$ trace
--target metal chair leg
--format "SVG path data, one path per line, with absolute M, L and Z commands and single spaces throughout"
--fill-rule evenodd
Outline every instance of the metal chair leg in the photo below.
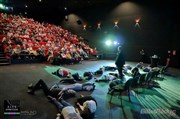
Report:
M 122 105 L 122 96 L 120 94 L 121 102 L 121 107 Z
M 110 103 L 111 101 L 114 93 L 113 90 L 110 94 L 111 98 L 110 96 Z
M 130 96 L 130 90 L 128 90 L 128 93 L 129 101 L 131 101 Z

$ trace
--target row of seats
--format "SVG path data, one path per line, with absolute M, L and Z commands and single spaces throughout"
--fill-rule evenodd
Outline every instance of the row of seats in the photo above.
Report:
M 111 90 L 110 88 L 108 93 L 110 96 L 110 101 L 111 103 L 112 99 L 113 96 L 118 94 L 119 97 L 120 95 L 121 101 L 121 106 L 122 104 L 122 93 L 126 92 L 128 95 L 129 101 L 131 101 L 130 96 L 130 91 L 136 89 L 137 89 L 137 94 L 139 93 L 138 89 L 140 88 L 144 89 L 147 88 L 156 87 L 160 87 L 158 83 L 154 81 L 160 78 L 161 79 L 165 78 L 164 77 L 164 73 L 168 66 L 164 66 L 159 69 L 160 70 L 155 71 L 151 71 L 143 74 L 140 74 L 140 75 L 133 78 L 131 78 L 128 80 L 123 84 L 119 84 L 118 86 L 111 87 Z

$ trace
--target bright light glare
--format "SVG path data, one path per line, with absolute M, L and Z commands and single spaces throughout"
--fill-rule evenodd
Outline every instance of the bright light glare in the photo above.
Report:
M 0 9 L 5 9 L 5 5 L 4 5 L 0 3 Z
M 117 45 L 119 43 L 116 41 L 114 41 L 114 45 Z
M 136 21 L 134 22 L 139 23 L 140 22 L 140 18 L 138 18 L 134 20 Z
M 109 40 L 108 40 L 104 43 L 109 46 L 113 43 Z

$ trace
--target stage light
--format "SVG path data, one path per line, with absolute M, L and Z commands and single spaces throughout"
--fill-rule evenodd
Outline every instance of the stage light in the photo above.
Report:
M 114 41 L 114 45 L 117 45 L 119 43 L 116 41 Z
M 40 3 L 42 0 L 39 0 Z
M 112 44 L 111 40 L 108 40 L 104 43 L 108 46 L 110 46 Z
M 4 5 L 0 3 L 0 9 L 4 9 L 3 10 L 5 9 L 5 5 Z
M 86 31 L 86 24 L 83 25 L 83 30 Z
M 140 18 L 136 18 L 138 19 L 135 19 L 135 27 L 139 27 L 137 28 L 141 29 L 139 24 L 140 20 Z
M 97 23 L 97 29 L 101 30 L 101 23 L 99 23 L 101 22 Z
M 13 7 L 10 7 L 5 5 L 1 3 L 0 4 L 0 10 L 8 11 L 12 10 L 13 12 Z
M 25 4 L 25 8 L 28 8 L 27 4 L 26 6 Z
M 114 27 L 112 28 L 115 28 L 119 29 L 118 23 L 120 22 L 116 21 L 114 23 Z
M 139 23 L 140 22 L 140 18 L 134 20 L 136 21 L 134 22 Z
M 114 24 L 117 25 L 118 23 L 118 21 L 115 21 Z
M 65 21 L 68 21 L 68 16 L 66 14 L 65 19 Z

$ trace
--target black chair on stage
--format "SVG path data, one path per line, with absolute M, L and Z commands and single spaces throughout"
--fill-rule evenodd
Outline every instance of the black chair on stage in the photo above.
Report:
M 141 74 L 139 78 L 139 82 L 138 83 L 141 88 L 145 83 L 146 79 L 146 75 L 148 74 Z
M 158 73 L 159 78 L 160 78 L 164 79 L 164 75 L 168 67 L 168 65 L 161 67 L 159 71 L 159 75 Z
M 145 79 L 145 84 L 149 87 L 152 77 L 153 72 L 151 71 L 147 73 Z
M 121 99 L 121 106 L 122 104 L 122 97 L 121 97 L 123 92 L 127 92 L 128 93 L 129 101 L 131 101 L 130 98 L 130 88 L 132 84 L 133 80 L 134 79 L 128 79 L 130 80 L 126 81 L 126 83 L 121 85 L 120 83 L 119 85 L 112 87 L 112 89 L 107 93 L 111 96 L 110 99 L 110 103 L 111 101 L 113 96 L 118 95 Z
M 137 88 L 137 95 L 139 92 L 139 88 L 143 88 L 142 89 L 145 87 L 146 83 L 145 80 L 146 82 L 146 75 L 148 74 L 142 74 L 138 77 L 137 82 L 137 83 L 135 87 Z
M 148 87 L 148 88 L 157 87 L 159 88 L 160 87 L 158 83 L 154 81 L 157 80 L 157 76 L 159 75 L 159 71 L 151 71 L 149 72 L 148 72 L 145 78 L 145 81 Z

